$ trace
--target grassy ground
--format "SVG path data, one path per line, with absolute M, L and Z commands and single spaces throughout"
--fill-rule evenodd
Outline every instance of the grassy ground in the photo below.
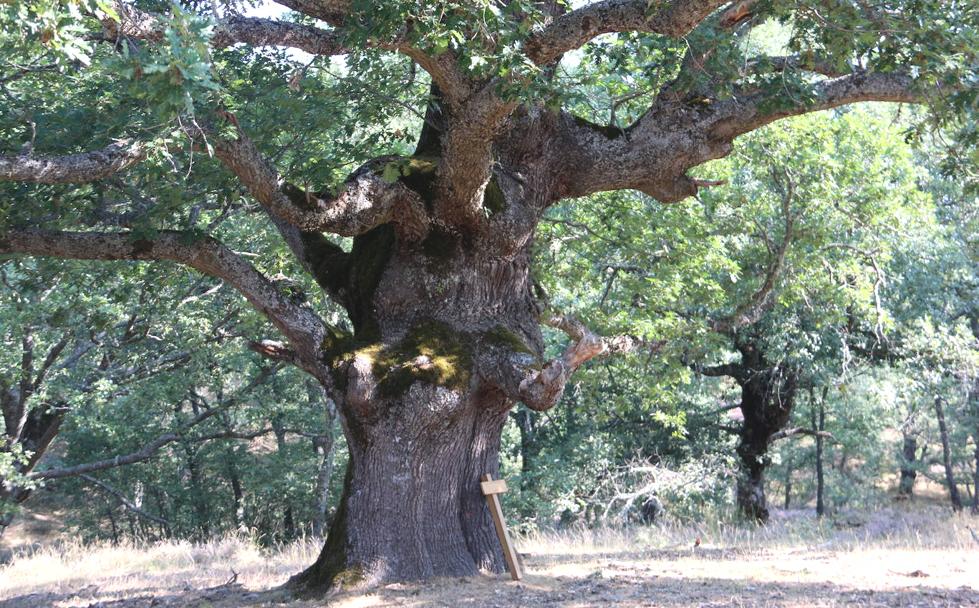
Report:
M 979 606 L 979 545 L 967 528 L 979 529 L 979 518 L 952 516 L 939 509 L 890 509 L 817 520 L 804 512 L 779 512 L 771 525 L 759 529 L 726 525 L 694 526 L 667 525 L 619 530 L 570 530 L 529 536 L 519 541 L 528 575 L 517 584 L 502 576 L 439 580 L 423 584 L 393 584 L 366 594 L 347 594 L 329 598 L 327 605 L 345 608 L 392 606 L 417 607 L 659 606 L 682 607 L 805 606 Z M 0 608 L 183 606 L 206 608 L 286 605 L 290 608 L 322 606 L 325 602 L 292 602 L 276 587 L 316 556 L 319 541 L 300 541 L 268 554 L 242 539 L 224 539 L 201 545 L 170 543 L 148 547 L 59 545 L 15 554 L 6 566 L 0 566 Z

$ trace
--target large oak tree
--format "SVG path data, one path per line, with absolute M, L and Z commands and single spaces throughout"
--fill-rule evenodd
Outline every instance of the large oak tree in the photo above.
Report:
M 532 277 L 531 250 L 536 227 L 548 208 L 563 200 L 623 189 L 637 190 L 663 203 L 678 203 L 712 182 L 692 176 L 694 167 L 729 154 L 735 138 L 779 119 L 862 101 L 929 103 L 934 119 L 949 125 L 975 102 L 977 8 L 955 0 L 828 1 L 614 0 L 586 3 L 475 0 L 470 2 L 277 0 L 295 13 L 293 20 L 244 17 L 228 7 L 46 1 L 5 5 L 1 84 L 12 109 L 6 118 L 0 180 L 14 183 L 4 190 L 0 253 L 96 260 L 171 261 L 220 279 L 235 289 L 279 331 L 281 340 L 255 340 L 258 353 L 299 366 L 322 384 L 339 406 L 350 454 L 344 494 L 319 560 L 292 581 L 299 591 L 501 569 L 503 559 L 477 482 L 483 473 L 497 473 L 500 436 L 509 409 L 519 401 L 536 410 L 554 408 L 574 370 L 592 358 L 645 345 L 644 336 L 599 337 L 578 320 L 545 309 Z M 202 214 L 264 212 L 285 246 L 345 319 L 320 300 L 304 301 L 198 223 Z M 309 185 L 321 154 L 344 155 L 342 143 L 322 141 L 321 124 L 340 131 L 353 106 L 369 106 L 381 131 L 397 106 L 424 117 L 411 133 L 416 152 L 406 156 L 367 137 L 351 157 L 371 158 L 335 187 Z M 303 87 L 310 66 L 343 80 L 382 86 L 356 96 L 351 88 Z M 571 339 L 563 353 L 546 359 L 541 331 L 544 322 L 564 330 Z M 314 56 L 314 62 L 278 61 L 237 47 L 289 47 Z M 770 23 L 781 23 L 779 54 L 764 54 L 751 36 Z M 216 185 L 245 192 L 252 204 L 223 204 Z M 290 114 L 289 90 L 311 102 L 301 120 Z M 407 93 L 419 81 L 418 68 L 430 93 L 421 102 Z M 610 119 L 585 109 L 597 98 L 609 101 Z M 390 60 L 399 54 L 412 62 L 407 81 Z M 282 114 L 261 122 L 250 110 L 277 106 Z M 277 85 L 255 75 L 286 66 Z M 46 133 L 31 116 L 46 109 Z M 57 77 L 72 83 L 52 94 Z M 122 179 L 142 170 L 136 184 Z

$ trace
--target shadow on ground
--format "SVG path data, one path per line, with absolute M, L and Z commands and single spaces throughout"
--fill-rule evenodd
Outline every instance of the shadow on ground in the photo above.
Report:
M 92 608 L 177 608 L 215 608 L 275 606 L 303 607 L 312 606 L 363 607 L 398 606 L 405 607 L 488 608 L 554 606 L 595 606 L 626 607 L 655 606 L 667 608 L 694 607 L 702 608 L 807 606 L 822 607 L 855 606 L 921 607 L 940 606 L 979 606 L 979 590 L 966 587 L 950 589 L 896 580 L 895 588 L 886 590 L 864 589 L 826 583 L 765 582 L 733 580 L 728 578 L 661 576 L 652 571 L 607 574 L 597 573 L 583 578 L 529 574 L 524 581 L 513 583 L 502 577 L 485 576 L 468 579 L 439 580 L 428 584 L 394 584 L 360 595 L 338 595 L 320 602 L 294 601 L 282 590 L 250 591 L 238 585 L 225 585 L 204 589 L 185 589 L 181 591 L 130 593 L 125 597 L 112 597 L 112 593 L 104 594 L 94 585 L 66 594 L 40 593 L 20 596 L 0 602 L 0 608 L 59 608 L 73 606 Z

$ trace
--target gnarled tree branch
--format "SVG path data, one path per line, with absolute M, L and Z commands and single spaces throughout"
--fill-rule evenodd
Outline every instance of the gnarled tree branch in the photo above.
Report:
M 345 54 L 350 51 L 342 42 L 338 33 L 306 25 L 262 18 L 232 17 L 218 23 L 211 40 L 212 47 L 219 49 L 238 43 L 242 43 L 252 46 L 271 46 L 295 48 L 313 55 L 328 56 Z
M 389 221 L 395 222 L 405 236 L 415 239 L 421 238 L 427 232 L 428 224 L 427 212 L 419 195 L 399 181 L 386 182 L 380 174 L 384 162 L 399 162 L 394 158 L 377 160 L 362 167 L 347 179 L 335 196 L 323 196 L 302 190 L 286 182 L 268 163 L 250 139 L 241 134 L 237 140 L 220 140 L 214 145 L 215 154 L 243 183 L 255 199 L 268 209 L 273 216 L 294 226 L 304 233 L 324 231 L 345 236 L 356 236 Z
M 0 156 L 0 181 L 19 181 L 50 184 L 63 183 L 84 183 L 99 180 L 121 171 L 137 163 L 145 158 L 146 152 L 142 143 L 123 140 L 111 144 L 100 150 L 60 156 Z
M 837 78 L 826 79 L 814 84 L 810 95 L 794 97 L 782 87 L 775 90 L 744 95 L 728 100 L 702 104 L 667 97 L 657 99 L 639 121 L 626 128 L 603 127 L 563 113 L 555 144 L 561 151 L 555 161 L 561 187 L 558 193 L 561 197 L 579 197 L 598 192 L 623 189 L 639 190 L 663 202 L 676 202 L 696 193 L 702 182 L 686 174 L 691 168 L 728 154 L 736 137 L 780 119 L 863 101 L 925 103 L 925 95 L 916 89 L 913 79 L 901 73 L 882 73 L 861 71 Z
M 0 234 L 0 253 L 14 253 L 76 259 L 99 260 L 169 260 L 189 266 L 201 272 L 221 279 L 235 288 L 259 311 L 265 314 L 303 355 L 308 365 L 315 361 L 325 330 L 322 320 L 310 310 L 295 304 L 278 292 L 271 282 L 247 262 L 215 239 L 176 231 L 164 231 L 151 238 L 135 238 L 129 233 L 64 232 L 35 229 L 14 229 Z
M 575 318 L 563 315 L 553 315 L 544 319 L 545 323 L 567 334 L 572 341 L 560 357 L 546 362 L 538 372 L 529 375 L 520 382 L 518 389 L 518 398 L 528 407 L 537 411 L 544 411 L 554 407 L 560 399 L 568 379 L 584 363 L 597 357 L 632 352 L 642 349 L 657 350 L 666 343 L 662 341 L 649 341 L 626 335 L 610 337 L 600 337 Z
M 274 0 L 275 3 L 286 7 L 295 11 L 323 21 L 334 26 L 342 25 L 352 8 L 351 0 Z
M 558 17 L 540 32 L 531 37 L 525 45 L 526 54 L 538 64 L 548 64 L 567 52 L 580 47 L 599 35 L 617 32 L 639 32 L 656 33 L 675 38 L 683 37 L 692 30 L 718 8 L 726 4 L 728 0 L 673 0 L 658 10 L 651 12 L 649 0 L 606 0 L 592 3 Z
M 274 46 L 296 48 L 311 54 L 328 56 L 344 54 L 348 52 L 337 33 L 312 26 L 270 19 L 233 16 L 217 22 L 210 44 L 218 49 L 240 43 L 256 46 Z M 104 39 L 112 41 L 126 39 L 159 42 L 165 36 L 166 23 L 162 16 L 144 11 L 123 2 L 115 2 L 113 7 L 120 19 L 104 14 L 100 15 Z
M 813 85 L 812 95 L 805 98 L 794 98 L 784 90 L 760 93 L 718 104 L 716 112 L 717 119 L 711 130 L 711 136 L 728 140 L 780 119 L 833 108 L 852 103 L 874 101 L 917 104 L 927 102 L 924 93 L 916 89 L 914 80 L 910 76 L 899 73 L 886 73 L 862 71 L 840 77 L 824 80 Z

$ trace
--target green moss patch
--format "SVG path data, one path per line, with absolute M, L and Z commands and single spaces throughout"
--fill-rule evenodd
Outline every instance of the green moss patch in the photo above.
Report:
M 336 591 L 354 590 L 358 588 L 366 579 L 365 573 L 362 567 L 358 566 L 351 566 L 336 573 L 332 580 L 331 588 Z
M 392 174 L 406 186 L 419 194 L 429 211 L 431 213 L 435 196 L 434 185 L 438 163 L 438 159 L 434 157 L 414 156 L 392 162 L 394 169 L 389 165 L 387 172 Z
M 525 343 L 517 333 L 510 330 L 501 325 L 498 325 L 493 328 L 483 333 L 482 337 L 485 342 L 491 346 L 503 348 L 507 349 L 513 352 L 524 353 L 537 357 L 536 353 Z
M 388 398 L 402 395 L 417 381 L 457 390 L 465 389 L 470 383 L 473 365 L 472 354 L 472 340 L 469 334 L 456 332 L 444 324 L 428 320 L 414 327 L 404 339 L 396 345 L 390 346 L 375 342 L 366 343 L 355 339 L 349 335 L 332 336 L 324 342 L 324 358 L 335 370 L 335 379 L 339 388 L 344 389 L 346 385 L 346 368 L 341 365 L 344 361 L 351 361 L 357 357 L 367 358 L 371 363 L 374 376 L 377 380 L 380 396 Z
M 486 187 L 483 204 L 484 208 L 489 216 L 495 215 L 505 210 L 507 203 L 503 192 L 497 180 L 493 178 Z

